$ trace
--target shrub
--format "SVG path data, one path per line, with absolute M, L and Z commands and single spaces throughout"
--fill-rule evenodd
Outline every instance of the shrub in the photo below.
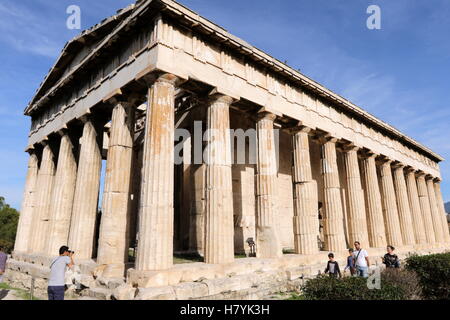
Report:
M 419 256 L 415 255 L 411 256 L 406 259 L 406 269 L 413 271 L 418 275 L 422 287 L 423 297 L 426 299 L 433 299 L 431 300 L 441 299 L 450 300 L 450 252 L 446 253 L 429 255 L 425 256 Z
M 422 288 L 420 283 L 420 279 L 416 273 L 412 271 L 403 269 L 395 269 L 389 268 L 384 270 L 381 274 L 381 284 L 388 283 L 392 285 L 401 289 L 403 293 L 403 298 L 406 300 L 420 300 L 422 297 Z
M 347 277 L 340 279 L 333 278 L 326 275 L 321 275 L 313 279 L 308 280 L 304 286 L 302 286 L 302 292 L 305 299 L 312 300 L 403 300 L 408 298 L 405 295 L 405 291 L 402 286 L 397 285 L 388 281 L 383 281 L 383 272 L 381 278 L 381 289 L 369 289 L 367 285 L 367 279 L 359 277 Z

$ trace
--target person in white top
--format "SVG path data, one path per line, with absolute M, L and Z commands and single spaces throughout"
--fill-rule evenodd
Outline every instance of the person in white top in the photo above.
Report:
M 360 242 L 356 241 L 354 244 L 355 248 L 355 250 L 353 253 L 354 260 L 354 264 L 356 268 L 356 275 L 362 277 L 367 278 L 368 276 L 368 267 L 370 264 L 368 255 L 367 251 L 361 248 Z

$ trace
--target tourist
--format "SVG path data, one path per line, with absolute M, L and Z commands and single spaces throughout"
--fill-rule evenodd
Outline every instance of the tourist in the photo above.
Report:
M 69 250 L 68 246 L 62 246 L 59 250 L 59 256 L 55 259 L 53 261 L 50 266 L 50 276 L 48 286 L 48 296 L 49 300 L 64 300 L 65 284 L 65 276 L 66 266 L 70 268 L 74 265 L 73 256 L 74 252 Z
M 388 247 L 387 245 L 387 252 L 382 259 L 382 261 L 386 266 L 386 268 L 399 268 L 400 266 L 400 262 L 398 257 L 394 252 L 395 248 L 393 246 L 389 245 Z
M 334 260 L 334 255 L 333 253 L 329 253 L 328 258 L 330 259 L 328 260 L 326 268 L 324 272 L 329 274 L 331 276 L 329 277 L 341 278 L 341 273 L 340 271 L 338 262 Z
M 367 251 L 361 248 L 360 242 L 356 241 L 354 244 L 356 250 L 353 253 L 354 260 L 354 264 L 356 268 L 356 274 L 357 276 L 367 278 L 368 276 L 368 266 L 370 265 Z
M 350 271 L 351 276 L 354 276 L 356 272 L 355 265 L 354 266 L 354 261 L 353 252 L 354 252 L 353 248 L 350 248 L 348 251 L 349 254 L 347 258 L 347 264 L 344 270 L 344 273 L 348 268 Z
M 1 284 L 3 280 L 3 276 L 5 272 L 6 266 L 6 262 L 8 257 L 6 253 L 4 252 L 4 248 L 2 247 L 0 247 L 0 282 Z

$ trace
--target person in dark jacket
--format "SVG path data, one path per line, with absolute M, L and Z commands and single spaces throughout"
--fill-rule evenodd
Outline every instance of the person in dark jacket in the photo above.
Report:
M 356 270 L 354 262 L 353 252 L 354 252 L 353 248 L 348 249 L 349 255 L 347 258 L 347 264 L 344 270 L 344 273 L 348 268 L 350 271 L 351 276 L 353 276 L 356 274 Z
M 398 257 L 394 252 L 395 248 L 393 246 L 389 245 L 388 247 L 387 245 L 387 252 L 382 259 L 382 261 L 386 266 L 386 268 L 400 268 L 400 262 Z
M 329 253 L 328 258 L 329 256 L 329 261 L 327 262 L 327 266 L 324 272 L 329 274 L 331 276 L 329 277 L 341 278 L 341 273 L 340 271 L 338 262 L 334 260 L 334 255 L 333 253 Z

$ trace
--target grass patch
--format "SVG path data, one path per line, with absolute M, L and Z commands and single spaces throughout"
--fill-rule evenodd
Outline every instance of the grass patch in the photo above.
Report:
M 307 300 L 304 296 L 298 293 L 294 292 L 292 293 L 290 293 L 289 297 L 286 299 L 284 300 Z
M 0 289 L 3 290 L 15 291 L 14 295 L 18 297 L 21 299 L 26 300 L 30 300 L 30 293 L 28 290 L 16 288 L 12 287 L 6 283 L 0 283 Z M 32 299 L 33 300 L 39 300 L 37 297 L 33 296 Z
M 173 263 L 176 264 L 182 264 L 198 262 L 204 262 L 204 258 L 199 255 L 195 253 L 175 253 L 173 257 Z

